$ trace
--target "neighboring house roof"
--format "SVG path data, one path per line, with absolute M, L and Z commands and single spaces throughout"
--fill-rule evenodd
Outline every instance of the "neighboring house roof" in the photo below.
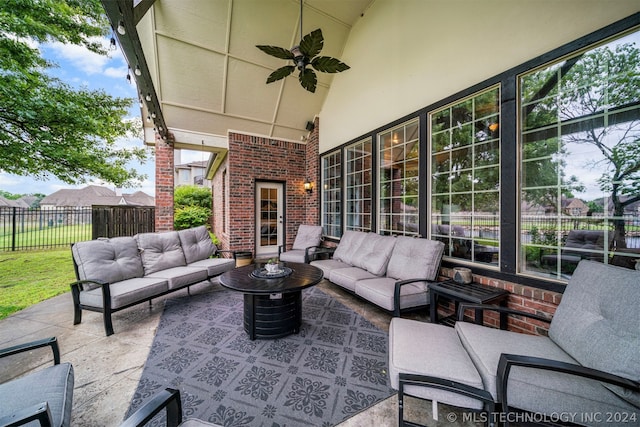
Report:
M 181 164 L 175 166 L 176 169 L 181 169 L 200 168 L 206 168 L 208 161 L 195 161 L 193 162 L 192 162 Z
M 0 207 L 11 207 L 28 208 L 31 206 L 28 204 L 23 200 L 19 199 L 13 200 L 0 196 Z
M 59 190 L 44 198 L 40 201 L 40 206 L 70 207 L 83 207 L 95 205 L 123 205 L 146 206 L 154 206 L 156 202 L 154 198 L 141 191 L 131 194 L 117 195 L 115 191 L 105 187 L 91 185 L 81 189 L 67 189 Z
M 28 195 L 27 196 L 23 196 L 19 199 L 17 200 L 23 201 L 26 205 L 26 207 L 31 207 L 36 200 L 38 200 L 38 197 L 34 196 Z

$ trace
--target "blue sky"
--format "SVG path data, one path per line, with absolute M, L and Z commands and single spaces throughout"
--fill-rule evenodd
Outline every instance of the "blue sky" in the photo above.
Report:
M 127 64 L 118 45 L 115 50 L 110 50 L 109 57 L 98 55 L 78 46 L 54 43 L 38 46 L 44 57 L 56 63 L 60 67 L 50 71 L 52 75 L 73 86 L 79 87 L 83 86 L 91 90 L 102 89 L 114 96 L 133 98 L 137 98 L 137 90 L 132 76 L 132 81 L 130 85 L 126 79 L 127 71 Z M 43 193 L 47 195 L 64 188 L 81 188 L 89 184 L 103 185 L 115 190 L 113 185 L 92 181 L 85 184 L 73 186 L 51 177 L 44 181 L 27 177 L 12 175 L 0 172 L 0 189 L 15 194 Z M 125 193 L 132 193 L 139 190 L 151 195 L 155 195 L 155 178 L 154 174 L 155 160 L 151 153 L 149 160 L 143 165 L 132 162 L 131 167 L 148 176 L 140 187 L 121 189 Z M 124 139 L 119 142 L 125 146 L 143 147 L 142 139 Z M 182 152 L 182 162 L 200 160 L 200 154 L 196 158 L 192 152 Z M 130 110 L 130 116 L 140 118 L 140 110 L 139 105 L 136 101 Z M 104 40 L 105 45 L 109 46 L 109 37 Z

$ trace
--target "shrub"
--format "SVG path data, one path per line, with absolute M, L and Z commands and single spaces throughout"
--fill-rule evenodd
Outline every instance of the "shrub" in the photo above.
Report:
M 179 230 L 186 229 L 203 225 L 207 225 L 209 218 L 211 215 L 211 209 L 199 206 L 184 206 L 186 207 L 176 208 L 174 212 L 174 229 Z

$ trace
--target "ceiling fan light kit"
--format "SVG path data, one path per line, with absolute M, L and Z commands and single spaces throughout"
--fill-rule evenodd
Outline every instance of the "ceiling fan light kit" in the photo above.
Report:
M 338 73 L 349 69 L 350 67 L 336 58 L 325 56 L 317 56 L 323 48 L 324 40 L 321 29 L 317 29 L 301 38 L 300 44 L 294 47 L 289 50 L 281 47 L 266 45 L 256 45 L 256 47 L 265 53 L 280 59 L 291 60 L 294 65 L 288 65 L 277 69 L 268 76 L 266 83 L 268 84 L 282 79 L 290 75 L 297 69 L 299 70 L 299 80 L 303 88 L 314 94 L 317 86 L 317 77 L 313 69 L 319 72 L 332 73 Z M 301 3 L 300 34 L 302 34 L 302 0 Z M 306 68 L 310 65 L 314 69 Z

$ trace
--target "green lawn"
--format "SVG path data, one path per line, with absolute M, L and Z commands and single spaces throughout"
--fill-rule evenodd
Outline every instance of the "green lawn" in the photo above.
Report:
M 0 252 L 0 319 L 25 308 L 49 298 L 70 291 L 70 285 L 75 279 L 70 248 L 36 251 Z

